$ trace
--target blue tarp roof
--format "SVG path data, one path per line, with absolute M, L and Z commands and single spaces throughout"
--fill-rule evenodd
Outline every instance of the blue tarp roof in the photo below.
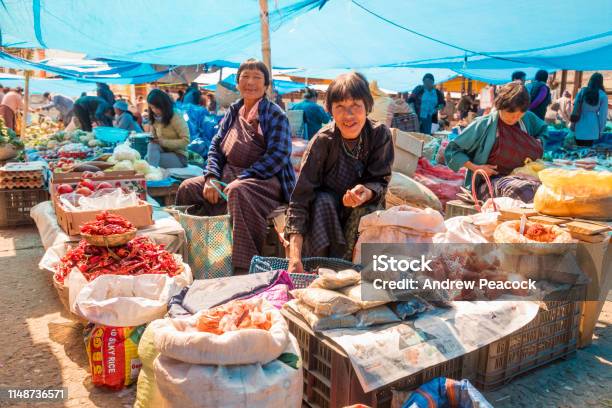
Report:
M 92 92 L 96 90 L 96 84 L 63 79 L 52 79 L 30 78 L 29 85 L 31 94 L 40 94 L 47 92 L 62 94 L 71 97 L 75 97 L 80 96 L 82 92 Z M 22 76 L 3 73 L 0 73 L 0 83 L 2 86 L 14 88 L 19 86 L 20 87 L 25 88 L 25 82 Z
M 131 62 L 104 60 L 100 61 L 96 60 L 61 60 L 31 61 L 14 56 L 4 52 L 0 51 L 0 67 L 22 70 L 43 70 L 62 77 L 83 81 L 94 82 L 101 82 L 117 84 L 136 84 L 156 81 L 167 74 L 169 70 L 156 71 L 151 65 Z
M 354 0 L 269 0 L 272 59 L 274 67 L 314 68 L 318 69 L 389 66 L 465 69 L 514 69 L 522 67 L 591 70 L 612 68 L 612 0 L 592 0 L 587 3 L 574 0 L 516 0 L 509 2 L 490 0 L 474 0 L 467 2 L 453 0 L 405 1 Z M 220 1 L 216 0 L 184 0 L 177 2 L 162 0 L 80 0 L 77 7 L 74 0 L 4 0 L 0 9 L 1 42 L 3 46 L 57 48 L 118 60 L 173 65 L 186 65 L 218 60 L 234 62 L 261 56 L 261 39 L 258 2 L 253 0 Z

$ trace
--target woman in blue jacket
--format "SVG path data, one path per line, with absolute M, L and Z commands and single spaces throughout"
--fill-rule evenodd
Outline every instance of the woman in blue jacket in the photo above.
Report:
M 465 183 L 467 187 L 471 186 L 473 172 L 481 168 L 491 179 L 495 196 L 503 196 L 518 199 L 527 203 L 531 202 L 540 183 L 536 179 L 525 176 L 511 176 L 510 173 L 516 168 L 523 166 L 527 159 L 536 160 L 542 157 L 543 151 L 541 139 L 547 136 L 547 124 L 528 110 L 530 102 L 529 94 L 524 86 L 517 81 L 502 86 L 495 100 L 495 110 L 488 115 L 478 118 L 473 122 L 454 140 L 448 144 L 445 153 L 445 159 L 449 168 L 458 171 L 464 167 L 468 170 Z M 486 183 L 479 177 L 478 182 L 479 199 L 488 198 Z

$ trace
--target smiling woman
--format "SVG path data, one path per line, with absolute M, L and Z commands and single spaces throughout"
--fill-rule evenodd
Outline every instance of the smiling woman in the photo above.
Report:
M 285 232 L 290 241 L 290 272 L 303 272 L 302 256 L 328 256 L 352 259 L 352 253 L 357 237 L 357 228 L 361 217 L 384 206 L 384 199 L 391 172 L 393 153 L 390 131 L 384 124 L 371 121 L 366 117 L 374 105 L 367 81 L 363 75 L 354 72 L 337 77 L 330 85 L 327 92 L 326 107 L 332 114 L 334 120 L 319 131 L 310 142 L 302 161 L 300 174 L 287 211 L 287 226 Z
M 267 216 L 280 205 L 288 201 L 295 182 L 295 175 L 290 161 L 291 137 L 288 120 L 281 108 L 266 98 L 265 93 L 270 83 L 270 74 L 264 63 L 254 60 L 248 60 L 240 65 L 237 74 L 237 86 L 242 98 L 231 106 L 220 124 L 220 129 L 211 142 L 205 175 L 184 181 L 179 188 L 176 201 L 178 205 L 195 205 L 200 215 L 210 216 L 230 213 L 232 220 L 233 247 L 232 260 L 235 274 L 247 273 L 253 255 L 260 255 L 266 234 Z M 228 184 L 224 191 L 227 202 L 220 196 L 216 186 L 218 181 Z

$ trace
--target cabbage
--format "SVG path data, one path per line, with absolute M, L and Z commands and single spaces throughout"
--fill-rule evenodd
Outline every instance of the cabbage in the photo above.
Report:
M 122 160 L 113 166 L 113 170 L 117 171 L 134 170 L 134 166 L 130 160 Z
M 111 164 L 116 164 L 117 162 L 117 161 L 114 156 L 110 156 L 106 161 Z
M 151 172 L 151 168 L 147 161 L 143 160 L 136 160 L 133 164 L 134 170 L 139 173 L 146 175 Z
M 90 147 L 102 146 L 103 144 L 100 140 L 92 139 L 93 140 L 89 140 L 87 144 L 88 144 L 89 148 Z
M 148 181 L 158 181 L 163 179 L 164 178 L 162 170 L 160 168 L 152 167 L 151 168 L 149 173 L 145 175 L 145 180 Z
M 114 149 L 113 155 L 117 161 L 128 160 L 132 162 L 141 159 L 140 155 L 138 151 L 133 149 L 126 143 L 119 145 Z

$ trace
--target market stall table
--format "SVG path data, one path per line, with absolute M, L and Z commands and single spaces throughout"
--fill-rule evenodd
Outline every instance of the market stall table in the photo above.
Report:
M 138 230 L 138 235 L 146 235 L 158 244 L 164 244 L 167 250 L 171 252 L 181 254 L 186 260 L 187 251 L 185 231 L 177 221 L 163 210 L 155 209 L 153 215 L 155 224 L 150 227 Z M 58 245 L 62 246 L 67 243 L 76 243 L 80 240 L 80 236 L 70 236 L 63 231 L 59 225 L 51 201 L 46 201 L 32 208 L 31 215 L 35 222 L 39 232 L 43 246 L 47 250 Z

